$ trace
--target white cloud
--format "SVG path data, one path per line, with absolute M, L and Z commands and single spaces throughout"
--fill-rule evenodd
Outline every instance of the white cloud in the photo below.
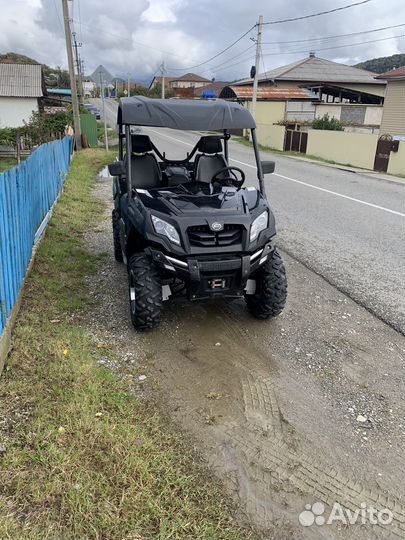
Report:
M 168 67 L 183 69 L 188 68 L 205 76 L 231 80 L 248 74 L 253 60 L 253 49 L 246 52 L 252 44 L 248 35 L 228 52 L 209 63 L 197 68 L 191 67 L 212 56 L 228 45 L 255 23 L 260 13 L 268 20 L 310 13 L 325 9 L 329 4 L 322 0 L 308 0 L 304 3 L 299 0 L 274 0 L 270 3 L 266 0 L 237 0 L 222 2 L 215 0 L 122 0 L 115 2 L 104 0 L 73 0 L 70 4 L 78 39 L 84 43 L 81 52 L 88 72 L 92 72 L 98 64 L 103 64 L 114 74 L 120 75 L 129 72 L 134 79 L 146 79 L 154 73 L 163 59 Z M 60 0 L 3 0 L 0 24 L 0 52 L 12 51 L 25 54 L 50 65 L 67 65 Z M 372 1 L 370 3 L 330 15 L 287 24 L 265 26 L 264 42 L 274 42 L 353 32 L 401 23 L 398 14 L 402 12 L 403 0 Z M 327 44 L 347 44 L 345 48 L 320 51 L 326 44 L 276 45 L 264 45 L 263 49 L 270 53 L 297 50 L 304 52 L 265 56 L 264 62 L 267 69 L 295 61 L 305 56 L 310 49 L 317 51 L 318 56 L 351 64 L 371 58 L 393 54 L 404 50 L 404 38 L 355 46 L 353 43 L 405 33 L 403 27 L 363 37 L 341 38 Z M 172 74 L 182 74 L 174 69 Z
M 184 0 L 150 0 L 150 5 L 148 9 L 142 14 L 141 20 L 146 22 L 155 23 L 175 23 L 177 20 L 176 11 L 188 3 Z

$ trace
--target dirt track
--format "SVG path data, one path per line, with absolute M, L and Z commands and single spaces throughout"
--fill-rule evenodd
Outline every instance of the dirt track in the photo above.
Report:
M 100 303 L 89 324 L 97 341 L 112 345 L 118 356 L 113 368 L 133 373 L 136 382 L 139 373 L 148 376 L 139 389 L 160 402 L 162 407 L 194 441 L 240 506 L 241 514 L 269 535 L 291 538 L 372 538 L 404 536 L 403 477 L 404 385 L 402 377 L 404 349 L 404 338 L 289 256 L 285 256 L 289 280 L 289 301 L 285 312 L 277 320 L 263 323 L 250 318 L 242 301 L 228 304 L 191 304 L 181 300 L 170 301 L 165 307 L 162 327 L 152 333 L 134 334 L 128 315 L 126 269 L 113 261 L 110 224 L 111 180 L 101 177 L 95 194 L 108 204 L 105 220 L 88 238 L 91 249 L 108 254 L 90 288 Z M 391 526 L 356 525 L 346 529 L 342 524 L 302 527 L 297 517 L 306 504 L 321 500 L 329 509 L 336 501 L 349 510 L 359 508 L 361 503 L 378 508 L 389 508 L 395 516 Z M 360 414 L 366 418 L 365 423 L 357 420 Z

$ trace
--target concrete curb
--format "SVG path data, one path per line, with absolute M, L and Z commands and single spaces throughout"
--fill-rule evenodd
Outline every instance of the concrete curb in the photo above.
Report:
M 394 176 L 380 173 L 365 169 L 361 169 L 344 165 L 334 164 L 297 156 L 285 155 L 277 152 L 276 156 L 277 155 L 284 158 L 288 158 L 296 160 L 323 166 L 357 174 L 359 174 L 368 178 L 380 180 L 392 183 L 405 185 L 405 178 L 396 177 Z

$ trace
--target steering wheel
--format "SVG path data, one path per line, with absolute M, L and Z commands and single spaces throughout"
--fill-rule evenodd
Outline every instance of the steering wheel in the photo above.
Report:
M 221 169 L 214 174 L 211 180 L 211 184 L 219 184 L 224 187 L 229 186 L 234 186 L 239 190 L 242 186 L 245 180 L 245 174 L 243 170 L 237 167 L 228 166 Z M 228 175 L 222 178 L 218 178 L 219 175 L 226 172 L 230 173 Z M 240 173 L 240 178 L 239 180 L 235 173 Z

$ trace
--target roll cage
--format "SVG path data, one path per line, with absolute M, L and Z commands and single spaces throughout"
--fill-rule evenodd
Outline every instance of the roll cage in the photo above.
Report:
M 153 99 L 142 96 L 128 98 L 121 98 L 118 113 L 117 121 L 119 137 L 119 161 L 125 162 L 124 149 L 126 156 L 132 156 L 131 126 L 148 127 L 167 127 L 179 130 L 215 131 L 224 142 L 224 158 L 228 162 L 229 155 L 228 141 L 231 136 L 230 130 L 243 129 L 250 130 L 255 158 L 260 191 L 262 195 L 266 198 L 262 163 L 260 157 L 256 133 L 256 124 L 249 111 L 239 104 L 222 100 L 207 101 L 201 100 L 169 100 Z M 170 160 L 151 142 L 153 150 L 162 162 L 168 165 L 188 165 L 198 150 L 198 142 L 183 160 Z M 132 184 L 130 160 L 126 160 L 126 177 L 128 197 L 132 199 Z

